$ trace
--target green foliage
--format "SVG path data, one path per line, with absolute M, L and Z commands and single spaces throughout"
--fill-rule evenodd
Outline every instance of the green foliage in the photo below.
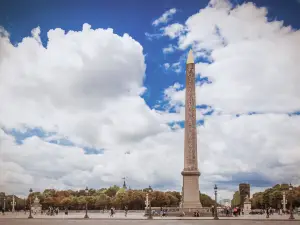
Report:
M 231 202 L 231 205 L 234 207 L 239 206 L 241 202 L 239 191 L 236 191 L 233 196 L 233 198 Z
M 289 185 L 287 184 L 278 184 L 270 188 L 267 189 L 263 192 L 259 192 L 254 194 L 251 201 L 252 203 L 252 208 L 261 208 L 268 207 L 277 208 L 282 207 L 281 202 L 283 198 L 283 191 L 287 192 L 286 193 L 286 198 L 288 201 L 287 207 L 289 207 L 289 205 L 292 199 L 293 205 L 295 207 L 300 207 L 300 186 L 296 187 L 294 187 L 292 192 L 289 191 Z
M 200 193 L 200 200 L 202 204 L 203 207 L 210 207 L 215 204 L 215 202 L 212 198 L 207 195 L 202 193 Z
M 181 200 L 181 196 L 179 192 L 173 191 L 169 191 L 165 192 L 154 190 L 150 187 L 142 190 L 126 190 L 115 185 L 111 187 L 99 189 L 100 190 L 90 189 L 86 195 L 85 190 L 74 191 L 72 190 L 64 190 L 60 191 L 52 189 L 46 189 L 41 193 L 37 192 L 31 193 L 29 197 L 33 201 L 36 195 L 40 199 L 43 209 L 46 209 L 50 206 L 54 206 L 63 209 L 66 207 L 73 210 L 77 210 L 84 209 L 87 202 L 89 209 L 109 209 L 112 205 L 117 209 L 122 209 L 126 206 L 131 210 L 140 210 L 145 208 L 146 193 L 149 193 L 149 200 L 151 200 L 151 206 L 156 207 L 167 206 L 178 207 Z M 204 207 L 209 207 L 215 203 L 209 196 L 201 193 L 200 196 L 201 202 Z M 25 203 L 24 199 L 20 199 L 18 204 L 21 206 L 21 202 L 23 202 L 23 209 Z M 27 207 L 29 206 L 29 198 L 26 199 Z

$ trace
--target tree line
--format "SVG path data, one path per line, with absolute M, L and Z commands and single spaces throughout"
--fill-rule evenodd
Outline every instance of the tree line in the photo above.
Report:
M 43 209 L 47 209 L 49 206 L 58 207 L 61 209 L 67 208 L 71 210 L 84 210 L 86 202 L 88 203 L 88 208 L 91 210 L 97 210 L 108 209 L 113 206 L 117 209 L 123 209 L 127 205 L 129 210 L 141 210 L 145 209 L 146 194 L 148 193 L 152 208 L 153 207 L 162 207 L 169 206 L 178 207 L 181 200 L 180 192 L 174 191 L 167 191 L 165 192 L 151 189 L 151 187 L 140 190 L 131 190 L 133 189 L 126 190 L 115 185 L 108 188 L 94 189 L 89 189 L 87 194 L 84 190 L 73 191 L 75 190 L 64 190 L 46 189 L 42 192 L 33 192 L 25 199 L 15 197 L 16 205 L 16 209 L 24 209 L 24 205 L 28 210 L 31 199 L 32 204 L 36 196 L 39 199 Z M 201 193 L 200 196 L 201 202 L 204 207 L 210 207 L 214 205 L 214 201 L 208 195 Z M 9 202 L 12 202 L 12 196 L 7 196 L 8 207 L 11 208 Z
M 282 208 L 282 204 L 281 202 L 283 199 L 283 191 L 285 191 L 286 195 L 287 204 L 286 206 L 288 210 L 290 206 L 291 201 L 294 207 L 300 207 L 300 186 L 296 187 L 293 187 L 292 191 L 289 191 L 289 185 L 287 184 L 278 184 L 270 188 L 269 188 L 262 192 L 258 192 L 254 194 L 251 200 L 252 208 L 259 209 L 267 207 L 271 207 L 276 209 L 278 208 Z

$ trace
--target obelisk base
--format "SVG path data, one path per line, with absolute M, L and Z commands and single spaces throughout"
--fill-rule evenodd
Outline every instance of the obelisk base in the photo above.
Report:
M 182 207 L 184 211 L 191 210 L 199 209 L 203 207 L 200 201 L 199 184 L 199 180 L 200 172 L 196 170 L 194 171 L 188 171 L 184 170 L 181 174 L 183 175 L 183 198 Z

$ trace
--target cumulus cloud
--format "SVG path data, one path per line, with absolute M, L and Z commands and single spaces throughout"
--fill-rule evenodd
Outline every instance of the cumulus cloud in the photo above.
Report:
M 181 125 L 184 118 L 184 85 L 176 83 L 164 91 L 164 101 L 169 102 L 164 111 L 150 109 L 140 95 L 145 91 L 143 84 L 146 69 L 142 46 L 127 34 L 121 36 L 114 34 L 112 29 L 91 29 L 90 25 L 84 24 L 82 31 L 65 31 L 59 28 L 48 31 L 48 41 L 45 48 L 39 41 L 40 28 L 33 29 L 31 37 L 26 37 L 16 45 L 11 45 L 7 31 L 0 30 L 0 125 L 5 130 L 16 129 L 24 132 L 28 129 L 37 127 L 48 133 L 55 133 L 54 136 L 43 139 L 35 136 L 28 138 L 20 145 L 16 144 L 14 137 L 0 130 L 0 187 L 3 191 L 26 194 L 29 187 L 39 190 L 46 188 L 81 188 L 87 185 L 96 188 L 122 183 L 122 177 L 127 176 L 130 187 L 137 188 L 166 184 L 165 189 L 180 189 L 182 179 L 184 130 Z M 211 1 L 210 5 L 188 19 L 180 32 L 169 32 L 171 38 L 178 37 L 178 48 L 185 49 L 192 44 L 196 56 L 209 58 L 210 63 L 202 62 L 196 65 L 197 74 L 209 78 L 213 83 L 197 86 L 197 105 L 208 104 L 214 107 L 197 108 L 197 119 L 206 121 L 197 128 L 201 191 L 213 195 L 213 183 L 219 183 L 221 198 L 230 198 L 238 182 L 255 183 L 253 175 L 261 179 L 268 178 L 267 185 L 285 182 L 300 183 L 300 177 L 296 166 L 300 164 L 299 151 L 300 118 L 296 116 L 290 117 L 283 114 L 257 114 L 237 117 L 221 115 L 203 116 L 211 110 L 231 113 L 255 111 L 270 112 L 284 112 L 299 109 L 299 98 L 296 72 L 300 70 L 296 60 L 300 51 L 295 43 L 299 40 L 299 32 L 284 26 L 279 22 L 268 22 L 265 8 L 258 8 L 249 3 L 233 8 L 227 1 Z M 76 146 L 60 146 L 46 141 L 66 137 Z M 91 155 L 84 154 L 83 146 L 105 149 L 103 154 Z M 174 65 L 167 64 L 169 69 Z
M 78 188 L 87 185 L 97 188 L 119 183 L 121 177 L 128 176 L 132 187 L 152 185 L 166 183 L 177 185 L 176 178 L 180 179 L 180 171 L 173 173 L 180 167 L 168 166 L 174 169 L 171 175 L 168 171 L 162 172 L 163 166 L 166 162 L 165 156 L 171 155 L 173 148 L 164 144 L 167 140 L 171 141 L 176 134 L 166 123 L 183 119 L 176 115 L 169 117 L 166 112 L 162 112 L 150 109 L 140 95 L 144 92 L 143 81 L 145 74 L 145 66 L 142 46 L 127 34 L 120 36 L 114 34 L 112 29 L 91 29 L 90 25 L 84 23 L 82 31 L 65 31 L 59 28 L 48 31 L 48 41 L 45 48 L 40 42 L 40 28 L 33 29 L 31 37 L 26 37 L 15 46 L 10 42 L 8 33 L 3 30 L 0 42 L 1 46 L 0 53 L 1 57 L 0 66 L 0 123 L 1 127 L 0 144 L 1 173 L 0 180 L 1 190 L 26 194 L 29 186 L 39 191 L 45 188 Z M 13 136 L 4 132 L 14 129 L 24 134 L 35 127 L 47 134 L 44 139 L 33 135 L 24 140 L 22 144 L 17 144 Z M 93 147 L 99 149 L 104 149 L 104 154 L 88 155 L 84 153 L 83 147 Z M 181 148 L 177 153 L 167 159 L 169 165 L 175 160 L 182 161 L 177 155 L 183 153 Z M 64 138 L 74 146 L 62 146 L 48 141 L 59 143 Z M 130 155 L 124 155 L 125 151 L 131 151 Z M 154 160 L 156 168 L 152 168 Z M 124 168 L 121 172 L 119 168 Z M 158 160 L 157 155 L 161 156 Z
M 174 23 L 174 24 L 169 25 L 166 27 L 161 28 L 162 32 L 163 30 L 163 35 L 166 36 L 171 37 L 169 38 L 173 39 L 177 37 L 183 33 L 184 33 L 184 27 L 183 25 L 178 23 Z
M 167 70 L 171 70 L 175 72 L 175 73 L 179 73 L 183 71 L 182 70 L 181 63 L 179 62 L 175 62 L 177 63 L 171 63 L 173 64 L 168 63 L 164 63 L 164 68 Z
M 152 24 L 153 26 L 157 26 L 161 24 L 165 24 L 171 20 L 173 15 L 177 12 L 176 8 L 171 8 L 173 9 L 168 10 L 162 14 L 162 16 L 155 20 L 154 21 Z
M 168 54 L 174 52 L 176 48 L 176 47 L 170 44 L 169 43 L 168 47 L 163 48 L 163 52 L 164 54 Z
M 128 141 L 131 139 L 142 138 L 152 132 L 157 133 L 161 127 L 149 124 L 149 117 L 156 124 L 158 120 L 139 95 L 144 92 L 143 82 L 145 71 L 145 66 L 142 46 L 127 34 L 120 36 L 114 34 L 112 29 L 98 29 L 94 30 L 86 23 L 82 31 L 76 32 L 72 31 L 66 32 L 59 28 L 48 32 L 48 40 L 46 49 L 39 42 L 39 28 L 34 29 L 31 37 L 26 37 L 15 47 L 5 38 L 1 38 L 1 55 L 6 59 L 1 61 L 0 68 L 0 90 L 1 94 L 0 98 L 2 103 L 0 107 L 1 123 L 6 129 L 39 127 L 48 132 L 54 132 L 68 137 L 72 141 L 77 144 L 89 146 L 99 146 L 108 147 L 115 139 Z M 133 121 L 130 117 L 138 112 L 142 112 L 142 116 L 137 115 Z M 126 107 L 129 103 L 132 107 Z M 130 116 L 125 116 L 128 112 Z
M 187 19 L 184 28 L 187 32 L 178 36 L 178 48 L 185 49 L 192 45 L 194 50 L 198 56 L 205 56 L 212 62 L 208 63 L 199 62 L 196 66 L 197 73 L 203 77 L 207 77 L 213 83 L 197 88 L 197 101 L 202 104 L 209 104 L 227 113 L 243 113 L 251 111 L 268 112 L 288 112 L 300 110 L 300 92 L 296 84 L 300 82 L 299 74 L 300 66 L 297 60 L 300 56 L 300 31 L 292 29 L 290 26 L 284 26 L 282 21 L 268 21 L 266 8 L 258 8 L 252 3 L 246 3 L 233 8 L 228 1 L 212 1 L 209 6 L 201 10 L 196 14 Z M 184 95 L 183 91 L 181 99 L 183 101 Z M 169 37 L 174 38 L 176 34 Z M 171 27 L 166 27 L 165 31 Z

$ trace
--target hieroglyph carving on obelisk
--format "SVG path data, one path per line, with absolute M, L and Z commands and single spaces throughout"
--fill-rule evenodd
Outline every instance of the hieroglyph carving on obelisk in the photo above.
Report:
M 197 138 L 196 115 L 196 104 L 195 81 L 195 65 L 192 50 L 190 50 L 188 54 L 186 65 L 186 79 L 185 114 L 185 126 L 184 149 L 184 168 L 182 172 L 183 178 L 183 208 L 201 208 L 202 206 L 200 202 L 199 189 L 199 179 L 200 173 L 198 169 L 197 146 Z

